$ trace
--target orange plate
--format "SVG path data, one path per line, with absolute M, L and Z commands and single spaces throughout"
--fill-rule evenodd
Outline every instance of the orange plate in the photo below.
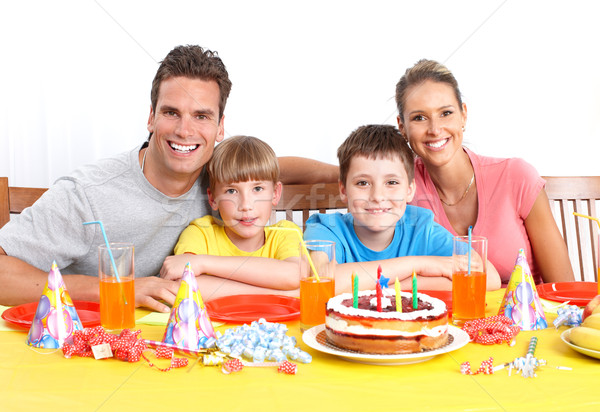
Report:
M 293 320 L 299 318 L 300 314 L 300 300 L 296 298 L 276 295 L 232 295 L 208 301 L 206 305 L 209 316 L 212 320 L 234 323 L 238 323 L 251 322 L 263 318 L 271 322 L 277 322 Z
M 541 298 L 553 301 L 562 302 L 569 301 L 570 305 L 585 306 L 598 294 L 598 284 L 595 282 L 583 282 L 580 281 L 576 282 L 547 283 L 538 285 L 537 286 L 538 293 Z
M 14 325 L 26 328 L 30 328 L 32 322 L 39 302 L 33 302 L 12 307 L 6 310 L 2 314 L 2 318 L 6 321 Z M 73 301 L 74 305 L 78 315 L 84 327 L 91 327 L 100 325 L 100 314 L 99 303 L 95 302 L 81 301 Z
M 450 315 L 451 317 L 452 309 L 452 291 L 447 291 L 427 290 L 418 290 L 419 293 L 422 293 L 435 298 L 442 300 L 446 305 L 449 317 Z

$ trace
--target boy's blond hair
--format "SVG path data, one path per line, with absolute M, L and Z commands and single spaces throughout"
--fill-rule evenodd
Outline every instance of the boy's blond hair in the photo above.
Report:
M 407 174 L 409 183 L 414 180 L 414 154 L 396 127 L 389 125 L 365 125 L 354 130 L 338 149 L 337 154 L 339 162 L 340 178 L 340 182 L 345 185 L 347 176 L 352 158 L 359 156 L 363 156 L 369 159 L 375 159 L 378 157 L 389 158 L 398 157 L 403 164 Z
M 267 143 L 255 137 L 249 136 L 234 136 L 226 139 L 215 147 L 212 157 L 207 165 L 207 169 L 210 181 L 209 186 L 214 193 L 215 183 L 225 183 L 244 182 L 254 180 L 261 180 L 272 181 L 274 184 L 278 182 L 280 173 L 278 161 L 274 151 Z

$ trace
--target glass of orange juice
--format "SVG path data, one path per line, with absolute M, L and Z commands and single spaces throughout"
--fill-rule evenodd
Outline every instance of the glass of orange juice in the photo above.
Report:
M 134 245 L 129 243 L 110 243 L 110 249 L 105 245 L 99 245 L 99 276 L 100 298 L 100 308 L 101 326 L 110 331 L 118 331 L 128 328 L 134 328 L 135 324 L 134 261 Z
M 453 264 L 452 287 L 452 320 L 455 325 L 461 326 L 467 321 L 485 317 L 486 277 L 487 248 L 488 244 L 487 238 L 480 236 L 471 236 L 470 241 L 468 236 L 455 236 L 453 240 L 453 253 L 452 260 Z
M 326 307 L 328 300 L 335 295 L 335 284 L 334 280 L 335 268 L 335 242 L 322 240 L 309 240 L 300 245 L 301 252 L 300 267 L 300 326 L 302 331 L 321 324 L 325 322 Z M 313 273 L 316 270 L 318 277 Z

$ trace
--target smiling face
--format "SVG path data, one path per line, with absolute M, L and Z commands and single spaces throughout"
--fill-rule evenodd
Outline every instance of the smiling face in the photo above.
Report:
M 172 179 L 189 182 L 188 190 L 198 177 L 202 168 L 208 161 L 212 155 L 215 143 L 222 140 L 224 136 L 223 117 L 219 119 L 219 107 L 220 91 L 216 82 L 184 77 L 173 77 L 163 81 L 160 86 L 155 112 L 151 109 L 147 127 L 152 136 L 149 143 L 146 175 L 149 181 L 160 190 Z
M 264 245 L 264 228 L 268 223 L 272 209 L 278 202 L 281 195 L 282 187 L 280 181 L 276 185 L 271 181 L 252 181 L 228 183 L 215 182 L 213 190 L 208 190 L 209 201 L 213 210 L 218 210 L 225 226 L 225 232 L 229 238 L 239 249 L 250 252 L 256 250 Z
M 379 156 L 374 159 L 359 155 L 352 158 L 345 183 L 340 182 L 340 192 L 342 200 L 347 203 L 349 212 L 354 216 L 354 228 L 360 240 L 368 247 L 374 250 L 383 250 L 392 240 L 396 224 L 404 214 L 407 202 L 412 200 L 415 189 L 414 182 L 409 182 L 406 170 L 398 156 L 386 157 Z
M 457 151 L 462 150 L 463 133 L 462 129 L 466 123 L 467 113 L 465 103 L 461 104 L 457 101 L 455 93 L 452 87 L 444 83 L 429 80 L 411 87 L 407 91 L 402 115 L 397 117 L 399 128 L 403 135 L 407 137 L 411 147 L 416 154 L 422 158 L 425 163 L 440 166 L 452 161 Z

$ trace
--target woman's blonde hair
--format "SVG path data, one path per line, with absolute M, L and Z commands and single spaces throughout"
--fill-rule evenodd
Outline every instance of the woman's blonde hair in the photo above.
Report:
M 212 157 L 208 163 L 207 168 L 210 181 L 210 188 L 213 192 L 217 182 L 226 184 L 237 182 L 244 182 L 254 180 L 262 180 L 271 181 L 274 183 L 278 183 L 280 174 L 278 161 L 274 151 L 267 143 L 255 137 L 247 136 L 234 136 L 226 139 L 215 147 Z
M 423 59 L 418 61 L 415 65 L 407 69 L 405 73 L 398 82 L 396 86 L 396 91 L 395 98 L 400 118 L 404 123 L 403 112 L 408 90 L 413 86 L 419 85 L 428 80 L 440 83 L 448 84 L 453 90 L 459 105 L 460 110 L 462 110 L 462 103 L 461 94 L 456 79 L 450 70 L 446 66 L 436 61 Z

